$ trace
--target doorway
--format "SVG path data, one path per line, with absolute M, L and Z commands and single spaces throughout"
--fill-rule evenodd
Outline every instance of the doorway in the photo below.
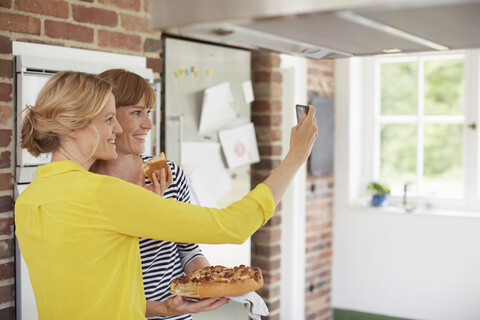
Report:
M 306 212 L 306 165 L 304 164 L 299 170 L 282 200 L 282 216 L 281 267 L 281 304 L 280 319 L 303 319 L 305 312 L 305 234 Z M 307 91 L 307 61 L 303 58 L 281 55 L 282 93 L 282 159 L 286 154 L 289 148 L 291 128 L 296 125 L 295 104 L 308 104 Z

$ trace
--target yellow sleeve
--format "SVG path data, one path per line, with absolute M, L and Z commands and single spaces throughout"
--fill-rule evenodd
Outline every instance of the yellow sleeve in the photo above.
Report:
M 176 242 L 221 244 L 219 243 L 242 243 L 270 219 L 274 212 L 275 204 L 271 190 L 264 184 L 259 185 L 242 199 L 233 203 L 224 209 L 206 208 L 160 197 L 152 192 L 138 186 L 110 177 L 103 177 L 97 192 L 100 209 L 107 217 L 116 231 L 133 236 Z

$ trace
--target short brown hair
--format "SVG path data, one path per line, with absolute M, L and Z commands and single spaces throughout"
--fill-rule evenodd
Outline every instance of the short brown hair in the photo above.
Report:
M 154 91 L 150 84 L 142 77 L 132 72 L 122 69 L 110 69 L 99 74 L 99 77 L 108 81 L 114 86 L 112 91 L 115 97 L 116 107 L 129 106 L 136 105 L 141 99 L 144 94 L 145 96 L 147 108 L 152 109 L 156 103 L 156 96 Z

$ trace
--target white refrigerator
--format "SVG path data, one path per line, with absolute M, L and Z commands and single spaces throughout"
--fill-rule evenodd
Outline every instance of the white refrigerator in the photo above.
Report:
M 38 319 L 34 295 L 25 261 L 19 249 L 18 242 L 15 236 L 16 286 L 16 305 L 17 319 L 26 319 L 33 320 Z M 52 74 L 44 73 L 19 73 L 17 76 L 17 127 L 16 136 L 20 138 L 21 126 L 24 116 L 23 109 L 28 105 L 33 105 L 38 94 Z M 25 150 L 20 148 L 19 143 L 17 143 L 16 157 L 15 188 L 15 200 L 33 179 L 37 165 L 47 164 L 51 158 L 50 154 L 44 155 L 38 158 L 34 157 Z

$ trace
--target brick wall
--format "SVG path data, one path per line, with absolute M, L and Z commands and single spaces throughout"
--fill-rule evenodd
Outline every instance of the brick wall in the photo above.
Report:
M 256 185 L 265 179 L 268 175 L 280 162 L 282 149 L 281 143 L 282 77 L 280 71 L 280 57 L 276 54 L 268 53 L 252 52 L 252 78 L 255 100 L 252 104 L 252 120 L 255 126 L 261 161 L 252 167 L 252 186 Z M 270 311 L 270 315 L 262 319 L 275 320 L 280 319 L 280 252 L 281 230 L 281 217 L 282 211 L 280 202 L 275 214 L 269 222 L 252 236 L 252 265 L 261 267 L 264 275 L 264 286 L 258 292 L 265 301 Z
M 95 0 L 73 1 L 35 0 L 0 0 L 0 319 L 14 319 L 14 257 L 13 210 L 14 134 L 14 123 L 13 112 L 15 103 L 12 46 L 12 41 L 30 42 L 134 55 L 147 57 L 147 66 L 153 69 L 156 79 L 162 70 L 160 31 L 150 31 L 148 27 L 149 11 L 149 0 Z
M 305 306 L 305 315 L 307 320 L 321 320 L 332 319 L 331 298 L 331 279 L 332 245 L 333 174 L 317 177 L 308 175 L 307 182 L 306 253 Z M 308 65 L 308 94 L 310 100 L 314 95 L 334 99 L 334 60 L 309 60 Z

